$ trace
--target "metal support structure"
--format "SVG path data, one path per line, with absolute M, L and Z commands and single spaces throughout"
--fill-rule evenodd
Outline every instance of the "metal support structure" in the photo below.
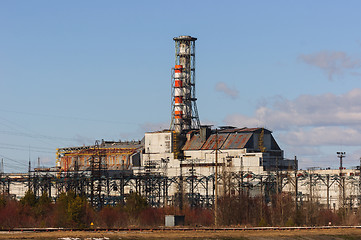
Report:
M 339 198 L 340 205 L 344 208 L 346 207 L 345 184 L 345 177 L 343 173 L 343 158 L 345 157 L 346 153 L 347 152 L 337 152 L 337 155 L 340 161 L 339 174 L 340 177 L 339 182 L 340 191 Z
M 298 208 L 298 183 L 297 172 L 298 168 L 297 164 L 298 160 L 297 162 L 297 157 L 295 156 L 294 162 L 295 160 L 294 176 L 294 180 L 295 196 L 295 209 L 297 212 Z
M 179 133 L 193 129 L 199 129 L 200 123 L 196 102 L 195 89 L 195 44 L 196 38 L 189 36 L 182 36 L 173 38 L 175 42 L 175 66 L 172 70 L 172 77 L 171 86 L 172 90 L 171 105 L 171 129 Z
M 215 149 L 215 172 L 214 176 L 215 178 L 215 191 L 214 208 L 214 216 L 215 226 L 218 226 L 218 129 L 216 129 Z
M 105 167 L 101 168 L 94 164 L 91 169 L 78 171 L 77 169 L 62 172 L 39 169 L 31 170 L 27 173 L 17 175 L 4 173 L 0 174 L 0 182 L 3 194 L 13 194 L 14 189 L 18 189 L 20 185 L 29 187 L 38 197 L 46 192 L 54 199 L 61 193 L 71 190 L 87 198 L 95 207 L 107 205 L 125 204 L 125 200 L 129 193 L 136 192 L 147 198 L 149 204 L 155 207 L 159 207 L 171 205 L 182 207 L 188 206 L 193 207 L 204 207 L 217 210 L 218 200 L 224 196 L 217 189 L 220 183 L 218 166 L 224 166 L 219 164 L 218 153 L 214 152 L 217 156 L 215 162 L 215 173 L 208 176 L 201 175 L 196 172 L 197 168 L 192 159 L 184 160 L 190 163 L 184 163 L 182 168 L 187 171 L 178 176 L 167 176 L 163 174 L 148 172 L 132 175 L 120 170 L 118 174 L 109 174 Z M 227 196 L 251 197 L 260 194 L 264 204 L 268 204 L 271 200 L 273 194 L 287 192 L 295 196 L 295 208 L 301 209 L 304 200 L 303 196 L 308 196 L 309 201 L 315 203 L 323 202 L 325 208 L 330 209 L 337 201 L 337 184 L 343 186 L 347 184 L 348 190 L 340 194 L 350 204 L 349 208 L 356 207 L 356 200 L 360 198 L 360 184 L 359 169 L 342 173 L 348 174 L 347 180 L 344 174 L 340 175 L 335 172 L 321 173 L 316 170 L 304 171 L 298 171 L 292 170 L 279 172 L 273 171 L 261 174 L 256 174 L 242 170 L 238 173 L 234 172 L 227 178 L 226 184 L 230 186 L 226 193 Z M 102 179 L 99 181 L 95 168 L 101 171 Z M 94 151 L 94 162 L 98 161 L 99 152 Z M 174 194 L 173 190 L 178 188 L 182 193 Z M 339 202 L 338 208 L 343 208 L 343 202 Z M 323 196 L 319 195 L 320 188 L 324 191 Z M 215 210 L 215 217 L 218 217 Z
M 359 195 L 358 200 L 358 206 L 361 206 L 361 157 L 360 159 L 360 163 L 358 167 L 359 173 L 358 172 L 359 176 L 359 177 L 358 181 L 359 179 L 358 186 L 358 197 Z

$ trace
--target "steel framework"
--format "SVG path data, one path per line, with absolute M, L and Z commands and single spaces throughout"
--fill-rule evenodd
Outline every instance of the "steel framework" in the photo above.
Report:
M 62 192 L 72 191 L 79 195 L 86 196 L 91 204 L 95 207 L 100 208 L 105 205 L 124 204 L 129 193 L 136 192 L 146 198 L 151 206 L 158 207 L 183 204 L 192 207 L 199 207 L 212 208 L 215 200 L 215 175 L 213 174 L 207 176 L 197 175 L 192 167 L 193 171 L 184 171 L 188 174 L 173 177 L 147 172 L 135 175 L 120 171 L 116 174 L 110 172 L 103 168 L 94 160 L 93 168 L 85 171 L 72 171 L 62 172 L 37 169 L 26 174 L 11 174 L 1 173 L 0 178 L 0 189 L 2 194 L 20 195 L 20 191 L 30 190 L 38 196 L 46 192 L 50 197 L 55 198 Z M 326 208 L 332 208 L 331 203 L 339 201 L 338 196 L 330 196 L 331 187 L 338 189 L 343 185 L 345 190 L 343 202 L 339 202 L 339 207 L 345 207 L 351 209 L 360 205 L 360 187 L 361 178 L 358 169 L 353 176 L 345 177 L 335 174 L 321 174 L 312 169 L 307 171 L 271 171 L 264 174 L 256 174 L 246 171 L 230 172 L 221 170 L 217 178 L 220 196 L 235 196 L 245 194 L 249 196 L 261 196 L 265 203 L 269 202 L 272 194 L 287 192 L 295 198 L 295 207 L 301 206 L 303 202 L 323 202 Z M 321 192 L 326 192 L 326 196 L 322 196 Z M 97 153 L 99 158 L 101 160 L 101 153 Z
M 175 68 L 172 68 L 172 73 L 171 90 L 172 96 L 171 113 L 172 111 L 171 120 L 171 129 L 180 132 L 193 129 L 199 129 L 200 123 L 196 102 L 195 87 L 195 44 L 196 38 L 189 36 L 182 36 L 174 38 L 175 44 Z

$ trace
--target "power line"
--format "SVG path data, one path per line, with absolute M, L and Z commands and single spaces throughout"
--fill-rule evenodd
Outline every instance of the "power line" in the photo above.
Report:
M 1 133 L 9 135 L 22 136 L 36 139 L 41 138 L 39 139 L 56 140 L 73 141 L 75 140 L 72 138 L 57 137 L 44 135 L 38 134 L 31 134 L 22 132 L 4 131 L 5 130 L 1 131 L 0 132 Z
M 14 111 L 10 110 L 0 109 L 0 111 L 5 112 L 20 114 L 26 115 L 37 116 L 47 117 L 54 118 L 59 118 L 76 120 L 83 121 L 98 122 L 102 122 L 115 124 L 134 125 L 138 125 L 132 122 L 125 122 L 108 120 L 98 119 L 94 119 L 78 117 L 71 117 L 67 116 L 55 115 L 39 113 L 33 113 L 18 111 Z
M 15 150 L 24 151 L 28 151 L 28 149 L 25 149 L 13 147 L 1 147 L 0 145 L 0 149 L 6 149 Z M 55 153 L 55 151 L 52 152 L 48 151 L 36 150 L 32 149 L 32 152 L 45 153 Z
M 6 162 L 4 162 L 4 166 L 8 168 L 12 168 L 17 171 L 21 170 L 19 169 L 20 167 L 23 168 L 26 166 L 16 163 L 14 163 L 10 164 Z
M 0 117 L 3 121 L 5 121 L 10 124 L 7 124 L 1 123 L 5 126 L 11 129 L 11 130 L 15 130 L 15 132 L 13 131 L 5 131 L 5 134 L 15 135 L 20 136 L 27 135 L 28 137 L 37 138 L 37 140 L 49 145 L 49 140 L 57 140 L 52 137 L 49 139 L 49 137 L 45 137 L 47 138 L 47 142 L 40 138 L 46 135 L 41 135 L 37 134 L 23 126 L 18 124 L 13 121 L 8 120 L 2 117 Z M 71 139 L 71 141 L 74 141 L 74 139 Z M 39 137 L 34 137 L 37 136 Z M 67 141 L 69 140 L 64 140 Z M 24 131 L 25 129 L 25 133 Z M 20 129 L 22 130 L 19 130 Z M 58 140 L 59 142 L 59 139 Z
M 8 157 L 1 154 L 0 153 L 0 157 L 10 160 L 22 165 L 26 166 L 28 165 L 24 163 L 14 159 Z
M 11 146 L 19 147 L 24 148 L 26 148 L 28 151 L 29 147 L 29 146 L 15 144 L 3 143 L 0 142 L 0 145 Z M 30 146 L 32 150 L 33 149 L 38 149 L 45 150 L 49 150 L 51 151 L 55 149 L 53 148 L 47 148 L 34 146 Z

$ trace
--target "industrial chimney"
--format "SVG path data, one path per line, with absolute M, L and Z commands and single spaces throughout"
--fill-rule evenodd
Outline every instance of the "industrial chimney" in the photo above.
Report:
M 199 129 L 200 123 L 196 104 L 195 89 L 195 44 L 196 38 L 189 36 L 181 36 L 173 38 L 175 45 L 175 66 L 172 70 L 172 106 L 171 129 L 178 133 L 183 133 L 193 129 Z

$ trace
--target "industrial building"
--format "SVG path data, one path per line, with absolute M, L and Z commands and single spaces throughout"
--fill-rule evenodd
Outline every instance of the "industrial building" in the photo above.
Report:
M 0 191 L 22 197 L 26 189 L 30 189 L 38 195 L 45 191 L 54 198 L 61 192 L 72 190 L 77 193 L 86 195 L 92 204 L 100 207 L 105 204 L 116 204 L 124 202 L 128 193 L 135 192 L 144 195 L 152 206 L 179 205 L 188 204 L 192 206 L 213 207 L 216 196 L 227 195 L 239 195 L 245 192 L 252 195 L 263 194 L 267 202 L 270 194 L 285 191 L 292 195 L 299 204 L 305 201 L 317 201 L 328 208 L 336 208 L 347 205 L 351 208 L 361 204 L 361 182 L 360 169 L 320 170 L 322 169 L 298 170 L 298 159 L 285 159 L 283 151 L 269 130 L 261 127 L 253 128 L 242 126 L 230 126 L 216 127 L 201 125 L 198 114 L 195 92 L 195 43 L 197 38 L 189 36 L 175 37 L 175 63 L 172 69 L 171 84 L 171 123 L 169 129 L 146 133 L 141 141 L 97 141 L 94 145 L 86 146 L 58 148 L 56 153 L 57 163 L 56 167 L 51 169 L 36 169 L 25 174 L 12 175 L 4 173 L 0 178 Z
M 215 151 L 218 151 L 217 156 L 219 166 L 225 166 L 239 172 L 242 168 L 258 174 L 267 171 L 274 170 L 277 168 L 281 170 L 294 169 L 295 161 L 284 160 L 282 151 L 269 130 L 262 128 L 247 128 L 223 127 L 219 129 L 212 129 L 208 126 L 201 126 L 199 130 L 191 130 L 183 137 L 173 131 L 165 130 L 165 131 L 145 133 L 145 151 L 143 155 L 143 167 L 152 166 L 152 171 L 162 171 L 164 167 L 156 168 L 166 161 L 167 165 L 167 174 L 172 176 L 179 175 L 181 166 L 187 166 L 188 162 L 192 162 L 200 174 L 207 175 L 213 174 L 216 161 L 216 156 Z
M 144 143 L 140 141 L 121 141 L 117 142 L 113 141 L 106 141 L 102 140 L 99 144 L 95 144 L 94 146 L 86 146 L 62 148 L 58 149 L 56 154 L 57 160 L 57 166 L 59 166 L 62 171 L 82 171 L 90 169 L 92 166 L 92 161 L 94 161 L 94 154 L 100 154 L 103 156 L 102 161 L 102 168 L 110 170 L 119 170 L 131 172 L 133 166 L 140 166 L 141 154 L 143 150 Z
M 283 152 L 269 130 L 262 128 L 239 128 L 228 126 L 213 129 L 209 126 L 201 126 L 196 103 L 195 88 L 195 41 L 198 39 L 190 36 L 175 37 L 175 66 L 172 70 L 172 83 L 171 99 L 172 105 L 170 129 L 146 133 L 143 141 L 135 142 L 102 142 L 96 146 L 88 146 L 57 149 L 57 159 L 62 171 L 87 170 L 92 169 L 93 156 L 95 152 L 104 156 L 101 160 L 103 169 L 129 171 L 135 174 L 145 171 L 155 173 L 166 172 L 166 176 L 179 176 L 182 166 L 187 166 L 187 162 L 193 162 L 198 172 L 203 175 L 213 175 L 216 162 L 214 151 L 217 151 L 217 157 L 219 161 L 219 166 L 227 166 L 234 171 L 238 171 L 242 168 L 258 174 L 275 169 L 283 170 L 296 168 L 295 161 L 284 160 Z
M 228 126 L 214 128 L 200 124 L 196 102 L 195 89 L 195 41 L 198 39 L 190 36 L 175 37 L 175 64 L 172 70 L 171 85 L 172 83 L 171 99 L 172 107 L 170 128 L 162 131 L 145 133 L 144 140 L 137 142 L 107 142 L 103 141 L 92 146 L 75 147 L 58 149 L 57 155 L 58 166 L 62 172 L 86 171 L 90 174 L 95 171 L 99 172 L 105 170 L 113 176 L 140 176 L 147 174 L 173 179 L 189 175 L 190 171 L 192 176 L 214 176 L 217 168 L 240 174 L 245 171 L 255 174 L 262 174 L 268 171 L 281 170 L 292 170 L 296 168 L 297 161 L 285 160 L 283 152 L 272 135 L 272 132 L 264 128 L 239 128 Z M 214 194 L 214 180 L 202 185 L 207 185 L 203 190 L 198 187 L 198 195 L 207 195 L 207 202 L 211 201 L 209 196 Z M 172 198 L 179 193 L 180 183 L 167 187 L 167 198 Z M 187 192 L 192 191 L 181 185 L 182 191 Z M 221 183 L 218 188 L 223 188 Z M 210 190 L 212 194 L 207 193 Z

